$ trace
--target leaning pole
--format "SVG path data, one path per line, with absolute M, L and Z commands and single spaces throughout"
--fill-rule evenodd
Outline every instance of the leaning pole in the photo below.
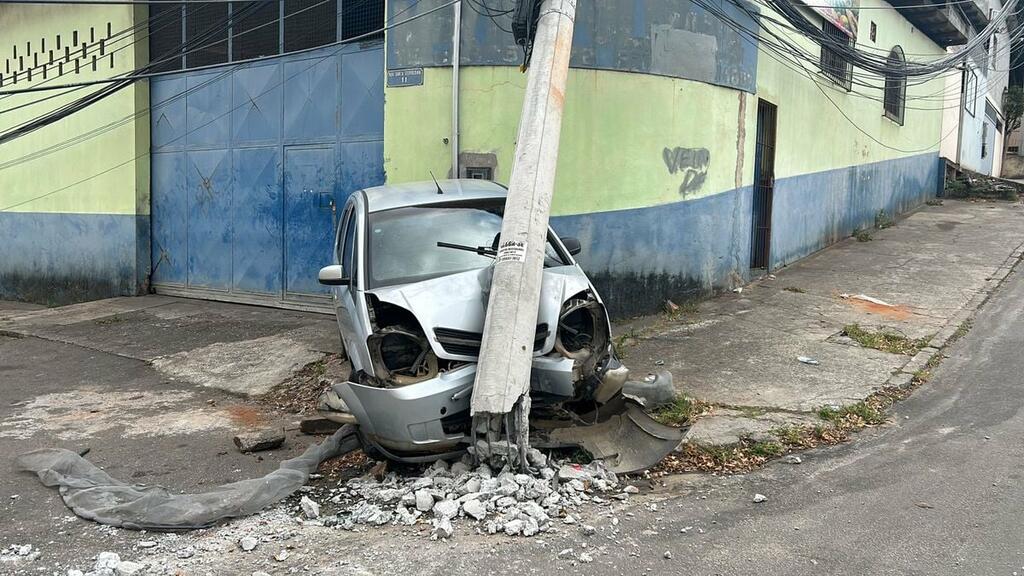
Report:
M 528 436 L 530 375 L 543 272 L 543 264 L 551 200 L 553 193 L 576 7 L 576 0 L 543 0 L 538 9 L 525 95 L 499 244 L 496 255 L 471 406 L 475 437 L 484 436 L 474 444 L 480 456 L 491 456 L 500 440 L 515 442 L 520 457 L 524 456 L 529 442 Z

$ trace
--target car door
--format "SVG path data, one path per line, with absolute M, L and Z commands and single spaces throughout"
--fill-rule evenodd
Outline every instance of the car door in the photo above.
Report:
M 341 265 L 344 275 L 349 279 L 347 284 L 332 287 L 334 308 L 343 344 L 354 371 L 363 370 L 365 358 L 362 353 L 364 346 L 360 346 L 361 338 L 357 323 L 360 312 L 356 306 L 356 290 L 358 277 L 357 254 L 356 248 L 358 223 L 356 203 L 350 201 L 345 208 L 338 231 L 335 246 L 335 262 Z

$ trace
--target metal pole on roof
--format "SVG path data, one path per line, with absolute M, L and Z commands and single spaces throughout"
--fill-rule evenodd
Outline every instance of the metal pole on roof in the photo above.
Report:
M 454 5 L 452 48 L 452 113 L 451 156 L 451 178 L 460 178 L 459 156 L 460 141 L 460 118 L 459 109 L 461 41 L 462 6 L 460 1 Z
M 502 442 L 514 441 L 520 457 L 524 456 L 528 445 L 529 389 L 551 199 L 553 192 L 577 0 L 544 0 L 537 11 L 536 30 L 499 245 L 495 262 L 471 406 L 475 436 L 484 435 L 475 445 L 478 457 L 493 455 Z

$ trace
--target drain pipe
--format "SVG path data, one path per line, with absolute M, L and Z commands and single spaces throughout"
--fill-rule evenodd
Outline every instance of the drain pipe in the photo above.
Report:
M 452 118 L 451 137 L 451 178 L 460 178 L 459 154 L 460 146 L 459 142 L 460 128 L 459 112 L 460 70 L 461 29 L 462 17 L 462 3 L 457 1 L 454 5 L 452 46 L 452 109 L 451 114 Z

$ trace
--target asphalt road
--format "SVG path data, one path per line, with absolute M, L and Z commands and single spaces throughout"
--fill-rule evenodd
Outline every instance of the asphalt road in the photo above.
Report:
M 799 575 L 804 574 L 1024 575 L 1024 414 L 1024 274 L 1014 271 L 981 310 L 969 334 L 951 347 L 933 379 L 892 411 L 892 425 L 860 434 L 852 444 L 806 453 L 803 465 L 774 464 L 765 470 L 737 479 L 696 483 L 686 494 L 663 501 L 655 512 L 637 516 L 638 527 L 629 536 L 633 556 L 597 557 L 593 572 L 604 574 L 639 573 Z M 758 491 L 770 499 L 757 505 L 750 499 Z M 672 560 L 663 558 L 664 551 L 672 552 Z M 694 525 L 685 535 L 679 530 Z
M 292 527 L 296 560 L 274 566 L 270 544 L 254 553 L 206 554 L 201 568 L 180 574 L 250 574 L 258 567 L 274 575 L 309 569 L 311 574 L 544 574 L 831 575 L 1024 575 L 1024 442 L 1024 274 L 1013 272 L 980 311 L 972 330 L 951 348 L 932 380 L 891 411 L 892 424 L 860 433 L 849 444 L 806 452 L 799 466 L 778 462 L 752 474 L 730 477 L 688 475 L 671 478 L 668 485 L 607 508 L 592 508 L 581 521 L 597 526 L 597 534 L 584 537 L 577 526 L 558 526 L 557 532 L 528 539 L 476 535 L 464 528 L 450 542 L 430 542 L 422 530 L 389 527 L 359 532 Z M 48 403 L 28 425 L 44 427 L 36 435 L 20 439 L 8 426 L 0 436 L 0 452 L 8 457 L 39 445 L 53 445 L 55 430 L 88 425 L 89 439 L 68 438 L 61 445 L 93 447 L 91 457 L 117 475 L 147 473 L 145 480 L 190 490 L 264 472 L 275 463 L 237 454 L 229 448 L 229 428 L 204 428 L 213 401 L 220 407 L 233 399 L 208 390 L 195 391 L 161 379 L 139 362 L 39 340 L 0 338 L 0 372 L 6 382 L 0 418 L 25 410 L 25 402 L 49 392 Z M 48 573 L 57 567 L 87 566 L 91 556 L 104 549 L 139 558 L 134 542 L 146 535 L 106 529 L 70 517 L 54 491 L 4 465 L 0 471 L 0 546 L 29 542 L 43 549 L 44 556 L 18 573 Z M 120 427 L 92 429 L 119 416 L 117 410 L 130 412 L 133 421 L 148 422 L 156 412 L 174 410 L 173 421 L 196 424 L 188 438 L 159 436 L 142 427 L 128 442 Z M 153 390 L 183 395 L 168 407 L 139 406 Z M 98 400 L 80 392 L 85 383 L 94 386 Z M 65 408 L 86 404 L 88 417 Z M 769 497 L 765 503 L 752 503 L 755 492 Z M 16 573 L 11 566 L 0 566 L 0 573 Z M 594 560 L 579 563 L 581 553 Z

